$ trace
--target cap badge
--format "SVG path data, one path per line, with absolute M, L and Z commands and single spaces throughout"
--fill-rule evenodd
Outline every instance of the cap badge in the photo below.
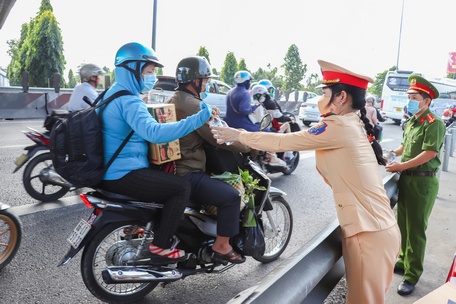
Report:
M 415 85 L 416 83 L 416 79 L 411 79 L 410 85 L 411 83 L 411 85 Z

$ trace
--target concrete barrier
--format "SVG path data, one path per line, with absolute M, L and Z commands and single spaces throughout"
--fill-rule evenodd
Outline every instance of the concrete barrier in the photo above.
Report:
M 322 231 L 284 262 L 276 268 L 259 283 L 241 292 L 228 302 L 230 304 L 245 304 L 249 303 L 256 304 L 299 303 L 322 303 L 334 288 L 343 276 L 345 271 L 342 255 L 340 228 L 337 220 L 335 220 Z M 397 201 L 397 195 L 399 174 L 397 173 L 387 175 L 383 180 L 384 185 L 387 195 L 390 200 L 390 204 L 393 208 Z

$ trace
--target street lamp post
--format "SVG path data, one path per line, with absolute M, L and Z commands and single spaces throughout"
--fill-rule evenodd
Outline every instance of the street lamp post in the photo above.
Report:
M 152 32 L 152 48 L 155 52 L 156 50 L 156 28 L 157 10 L 157 1 L 159 0 L 154 0 L 153 3 L 153 15 Z
M 400 23 L 399 41 L 398 42 L 398 51 L 397 56 L 396 69 L 397 71 L 399 70 L 399 66 L 400 48 L 401 43 L 402 25 L 404 9 L 404 1 L 406 0 L 403 0 L 402 3 L 402 7 Z

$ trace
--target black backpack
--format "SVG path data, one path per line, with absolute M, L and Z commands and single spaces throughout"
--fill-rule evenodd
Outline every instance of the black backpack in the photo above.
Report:
M 59 119 L 53 126 L 50 137 L 50 149 L 52 157 L 53 166 L 58 174 L 76 187 L 94 187 L 102 180 L 103 176 L 108 168 L 134 133 L 133 129 L 111 158 L 106 166 L 104 166 L 104 151 L 103 147 L 102 122 L 96 112 L 96 109 L 123 95 L 132 95 L 130 91 L 122 90 L 114 94 L 102 102 L 98 103 L 103 97 L 106 91 L 101 93 L 89 108 L 70 113 L 64 118 Z M 105 109 L 101 107 L 100 112 Z

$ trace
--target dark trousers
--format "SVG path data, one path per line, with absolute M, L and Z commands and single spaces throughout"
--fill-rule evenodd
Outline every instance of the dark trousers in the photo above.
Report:
M 153 244 L 161 248 L 169 248 L 172 243 L 172 236 L 176 233 L 181 217 L 190 198 L 190 183 L 182 177 L 153 169 L 147 168 L 133 171 L 118 180 L 107 181 L 103 181 L 102 187 L 109 191 L 129 196 L 140 200 L 157 202 L 164 205 L 159 226 L 154 228 L 154 237 Z
M 195 172 L 185 174 L 184 178 L 191 182 L 191 200 L 199 204 L 217 206 L 217 236 L 232 237 L 239 233 L 240 207 L 241 198 L 239 192 L 230 185 L 217 179 L 211 178 L 208 174 Z

